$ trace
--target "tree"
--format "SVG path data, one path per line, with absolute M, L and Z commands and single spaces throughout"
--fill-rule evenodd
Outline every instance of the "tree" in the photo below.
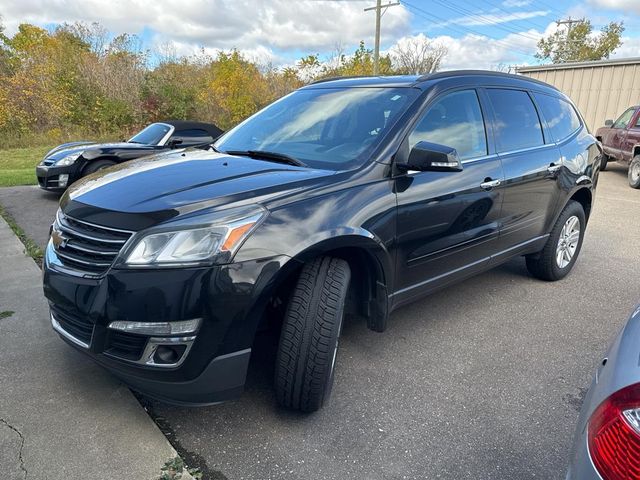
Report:
M 405 38 L 399 41 L 397 45 L 391 50 L 391 57 L 395 71 L 399 74 L 425 74 L 432 73 L 438 70 L 443 59 L 447 53 L 447 48 L 441 44 L 435 43 L 422 34 L 414 37 Z
M 547 38 L 541 39 L 538 43 L 536 57 L 542 60 L 550 60 L 554 63 L 559 63 L 583 61 L 589 61 L 607 59 L 616 49 L 622 45 L 621 36 L 624 29 L 623 22 L 612 22 L 602 28 L 599 34 L 593 34 L 593 28 L 589 20 L 580 20 L 571 28 L 558 30 Z

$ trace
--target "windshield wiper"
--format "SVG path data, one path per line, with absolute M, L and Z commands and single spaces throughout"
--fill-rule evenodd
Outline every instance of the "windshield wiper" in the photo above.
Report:
M 259 150 L 229 150 L 231 151 L 222 152 L 231 155 L 245 156 L 256 159 L 262 159 L 279 163 L 283 163 L 296 166 L 307 167 L 308 165 L 301 161 L 295 158 L 285 154 L 274 152 Z

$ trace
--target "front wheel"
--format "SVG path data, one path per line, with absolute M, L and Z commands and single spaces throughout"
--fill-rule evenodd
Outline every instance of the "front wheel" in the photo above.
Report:
M 607 154 L 603 153 L 601 154 L 600 171 L 604 171 L 608 168 L 607 167 L 609 161 L 609 157 Z
M 629 184 L 632 188 L 636 188 L 636 189 L 640 188 L 640 155 L 636 155 L 631 162 L 629 166 L 628 173 L 628 178 Z
M 542 251 L 534 255 L 526 256 L 526 267 L 532 275 L 542 280 L 555 281 L 564 278 L 571 270 L 576 261 L 581 249 L 586 225 L 586 218 L 584 210 L 581 204 L 572 200 L 567 204 L 557 220 Z
M 277 401 L 281 406 L 305 412 L 317 411 L 328 399 L 332 388 L 339 337 L 341 332 L 350 277 L 350 269 L 348 263 L 341 259 L 330 257 L 319 257 L 304 265 L 286 310 L 276 359 L 275 386 Z
M 86 166 L 83 171 L 83 176 L 85 176 L 115 165 L 116 163 L 110 160 L 95 160 L 90 163 Z

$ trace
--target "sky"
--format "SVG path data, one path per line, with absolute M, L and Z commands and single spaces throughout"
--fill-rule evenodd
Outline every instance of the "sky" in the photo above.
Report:
M 304 55 L 319 54 L 321 59 L 328 59 L 337 50 L 353 52 L 361 39 L 372 49 L 374 42 L 375 12 L 363 10 L 375 4 L 375 0 L 45 0 L 0 0 L 0 14 L 7 34 L 12 35 L 20 23 L 26 22 L 50 28 L 65 22 L 99 22 L 113 34 L 132 33 L 140 36 L 145 49 L 188 55 L 203 49 L 209 53 L 236 48 L 253 60 L 280 66 L 291 65 Z M 623 35 L 624 44 L 613 57 L 640 57 L 640 0 L 401 0 L 399 5 L 386 8 L 382 18 L 381 49 L 385 52 L 413 37 L 424 36 L 446 47 L 448 52 L 442 64 L 443 69 L 468 68 L 491 68 L 541 63 L 534 57 L 537 40 L 559 28 L 555 22 L 560 19 L 587 17 L 597 29 L 611 21 L 624 21 L 626 29 Z M 382 0 L 383 4 L 396 0 Z

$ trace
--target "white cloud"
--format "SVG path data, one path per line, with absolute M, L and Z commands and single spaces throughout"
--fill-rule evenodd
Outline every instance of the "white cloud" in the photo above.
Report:
M 622 40 L 623 43 L 621 47 L 616 50 L 610 57 L 614 58 L 640 57 L 640 37 L 633 38 L 627 37 L 623 37 Z
M 468 34 L 460 38 L 456 38 L 445 35 L 428 38 L 435 43 L 443 45 L 447 48 L 448 52 L 441 64 L 441 70 L 464 69 L 494 69 L 499 65 L 521 65 L 536 61 L 532 56 L 535 54 L 537 41 L 544 35 L 548 35 L 557 29 L 556 23 L 549 23 L 544 33 L 533 29 L 521 32 L 527 35 L 510 34 L 498 40 L 482 35 Z M 394 46 L 406 41 L 408 37 L 404 37 L 397 41 Z M 419 34 L 414 37 L 423 35 Z
M 64 0 L 60 1 L 42 0 L 0 0 L 0 10 L 9 35 L 16 30 L 18 23 L 27 22 L 41 25 L 80 21 L 91 22 L 98 21 L 113 33 L 139 33 L 149 28 L 164 40 L 217 49 L 253 49 L 260 45 L 268 49 L 291 50 L 324 50 L 332 48 L 337 42 L 352 45 L 364 39 L 368 45 L 373 45 L 374 19 L 372 12 L 363 12 L 364 3 L 302 0 L 295 1 L 277 0 L 266 2 L 259 0 L 232 1 L 228 0 L 181 0 L 178 6 L 174 0 Z M 385 12 L 382 32 L 384 41 L 390 41 L 400 36 L 409 29 L 410 15 L 404 7 L 394 7 Z
M 508 8 L 515 7 L 523 7 L 528 5 L 533 1 L 531 0 L 506 0 L 502 2 L 503 6 Z
M 588 3 L 596 7 L 604 8 L 614 10 L 619 10 L 636 14 L 640 14 L 640 1 L 636 0 L 588 0 Z

